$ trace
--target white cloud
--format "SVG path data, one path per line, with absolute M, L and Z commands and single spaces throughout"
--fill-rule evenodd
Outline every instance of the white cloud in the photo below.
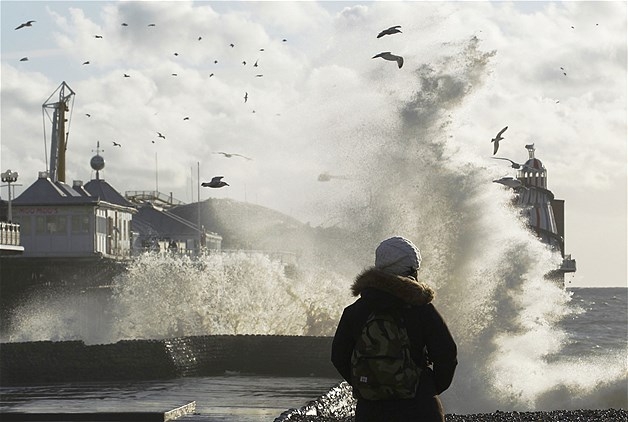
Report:
M 444 101 L 447 88 L 452 102 L 433 103 L 429 116 L 451 122 L 436 137 L 447 140 L 447 149 L 460 152 L 494 172 L 509 171 L 491 159 L 490 139 L 503 125 L 510 125 L 498 154 L 520 161 L 527 157 L 523 145 L 535 141 L 539 157 L 546 163 L 557 197 L 580 194 L 570 184 L 576 172 L 579 186 L 593 196 L 615 190 L 626 197 L 626 4 L 614 2 L 590 3 L 387 2 L 346 4 L 302 2 L 124 2 L 108 3 L 75 2 L 68 8 L 56 3 L 47 4 L 49 21 L 41 20 L 30 32 L 2 34 L 2 166 L 17 169 L 25 186 L 45 167 L 42 127 L 41 104 L 64 79 L 76 92 L 68 155 L 69 177 L 89 179 L 88 161 L 99 141 L 108 164 L 102 174 L 119 190 L 154 189 L 156 158 L 159 170 L 159 189 L 189 202 L 195 189 L 196 163 L 201 162 L 202 180 L 221 173 L 231 185 L 229 190 L 203 191 L 203 195 L 253 200 L 309 220 L 320 210 L 311 204 L 338 203 L 358 189 L 356 182 L 322 184 L 315 179 L 320 173 L 368 175 L 360 160 L 375 156 L 385 157 L 388 132 L 402 126 L 401 107 L 427 95 L 426 82 L 437 84 L 437 100 Z M 405 67 L 371 57 L 382 50 L 396 52 L 405 56 Z M 376 39 L 377 32 L 392 25 L 401 25 L 403 33 Z M 223 158 L 216 151 L 238 152 L 255 158 L 251 161 Z M 33 56 L 29 62 L 17 63 L 18 45 Z M 3 29 L 8 19 L 18 19 L 3 5 Z M 168 136 L 165 141 L 156 137 L 157 130 Z M 112 140 L 124 145 L 114 149 Z

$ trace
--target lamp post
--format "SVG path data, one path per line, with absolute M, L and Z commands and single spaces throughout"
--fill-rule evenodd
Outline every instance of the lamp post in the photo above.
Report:
M 7 183 L 8 187 L 8 210 L 7 219 L 9 223 L 12 221 L 12 204 L 11 200 L 12 196 L 11 187 L 11 183 L 16 183 L 18 176 L 18 172 L 14 172 L 9 169 L 8 170 L 0 174 L 2 182 Z

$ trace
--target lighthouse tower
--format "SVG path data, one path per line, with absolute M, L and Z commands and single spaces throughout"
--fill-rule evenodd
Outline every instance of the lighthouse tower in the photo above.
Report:
M 547 187 L 547 170 L 541 161 L 535 157 L 535 147 L 533 143 L 525 146 L 528 151 L 529 158 L 520 168 L 517 173 L 517 178 L 522 184 L 523 189 L 518 189 L 517 203 L 528 220 L 528 225 L 537 235 L 541 241 L 556 251 L 560 251 L 563 261 L 562 266 L 548 275 L 550 277 L 564 283 L 564 274 L 568 272 L 576 272 L 575 260 L 565 254 L 564 231 L 564 200 L 556 199 L 553 194 Z

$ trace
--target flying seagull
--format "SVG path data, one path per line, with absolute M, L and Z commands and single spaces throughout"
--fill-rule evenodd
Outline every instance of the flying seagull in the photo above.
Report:
M 112 141 L 113 143 L 113 145 L 114 147 L 118 146 L 116 147 L 121 147 L 121 144 L 114 141 Z
M 493 155 L 495 155 L 498 150 L 499 146 L 499 141 L 504 139 L 501 135 L 507 130 L 508 126 L 507 126 L 497 133 L 496 137 L 491 140 L 494 144 L 494 150 Z
M 28 57 L 24 57 L 19 60 L 21 61 L 28 61 L 29 60 Z
M 245 92 L 244 100 L 245 104 L 248 100 L 248 92 Z
M 82 63 L 82 65 L 86 65 L 90 64 L 90 61 L 86 61 Z
M 523 183 L 519 180 L 511 177 L 502 177 L 502 178 L 495 180 L 493 180 L 494 183 L 498 183 L 512 188 L 521 188 L 523 187 Z
M 373 59 L 376 58 L 382 58 L 386 60 L 392 61 L 396 61 L 400 69 L 403 65 L 404 61 L 403 57 L 395 55 L 390 52 L 382 52 L 372 57 Z
M 159 138 L 166 139 L 166 138 L 162 133 L 158 132 L 157 133 Z
M 252 160 L 252 158 L 247 157 L 243 155 L 236 153 L 217 152 L 214 152 L 214 154 L 220 154 L 226 157 L 227 158 L 231 158 L 235 156 L 241 157 L 247 160 Z
M 520 169 L 523 167 L 528 167 L 524 164 L 520 164 L 515 162 L 514 161 L 507 158 L 495 157 L 490 157 L 494 159 L 505 160 L 511 162 L 511 167 L 515 169 Z
M 16 30 L 20 29 L 24 27 L 31 27 L 32 25 L 32 23 L 37 22 L 34 20 L 30 20 L 26 22 L 21 24 L 17 27 L 14 29 Z
M 221 180 L 224 176 L 216 176 L 212 178 L 210 182 L 205 182 L 201 183 L 202 188 L 203 187 L 218 188 L 225 186 L 229 186 L 230 185 Z
M 98 39 L 102 39 L 103 38 L 102 35 L 94 35 L 94 38 Z
M 380 32 L 377 36 L 377 38 L 380 38 L 386 35 L 391 35 L 396 33 L 400 33 L 403 32 L 398 28 L 402 27 L 400 25 L 396 25 L 396 26 L 391 27 Z

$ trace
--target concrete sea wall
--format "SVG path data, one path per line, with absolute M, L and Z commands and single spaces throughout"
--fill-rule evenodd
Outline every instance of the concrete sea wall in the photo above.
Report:
M 0 344 L 0 386 L 55 382 L 165 379 L 188 376 L 220 375 L 228 371 L 263 375 L 284 376 L 306 376 L 339 377 L 330 361 L 331 337 L 244 335 L 226 336 L 196 336 L 157 340 L 133 340 L 101 345 L 86 345 L 81 341 L 6 343 Z

